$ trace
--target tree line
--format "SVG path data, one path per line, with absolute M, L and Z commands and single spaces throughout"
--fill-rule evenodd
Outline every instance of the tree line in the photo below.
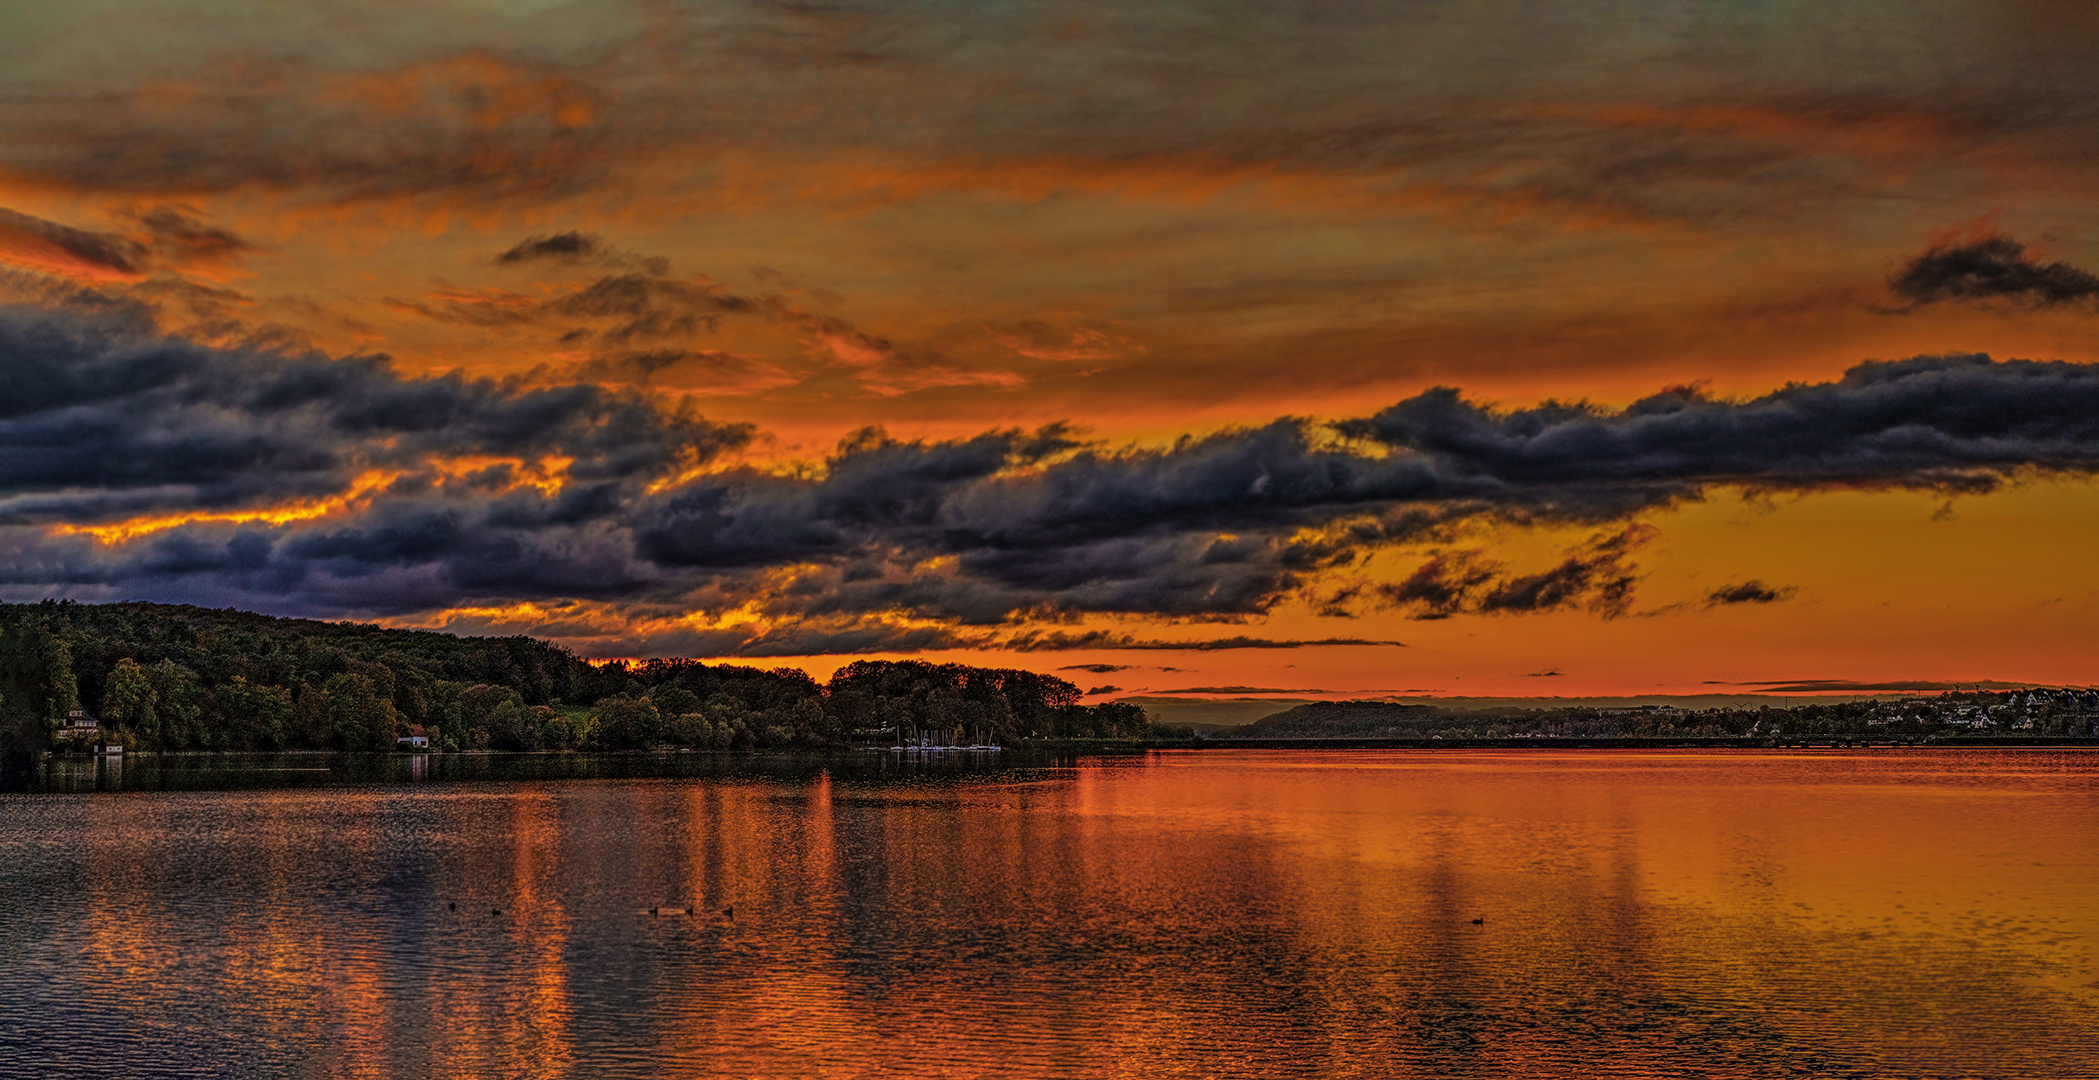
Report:
M 1968 735 L 2021 735 L 2099 738 L 2099 692 L 2089 688 L 2031 688 L 2007 691 L 1957 690 L 1898 698 L 1815 701 L 1785 706 L 1762 703 L 1692 709 L 1670 707 L 1606 708 L 1583 706 L 1452 708 L 1425 703 L 1358 701 L 1310 703 L 1271 715 L 1231 733 L 1238 738 L 1299 738 L 1496 739 L 1517 737 L 1604 738 L 1699 738 L 1944 737 Z
M 575 750 L 824 748 L 901 739 L 1008 742 L 1024 738 L 1127 737 L 1148 734 L 1147 716 L 1134 704 L 1083 705 L 1072 682 L 1031 672 L 912 661 L 858 661 L 821 684 L 803 672 L 662 658 L 635 663 L 586 661 L 557 645 L 529 637 L 485 638 L 148 603 L 90 604 L 47 600 L 36 604 L 0 604 L 0 753 L 13 758 L 40 753 L 76 709 L 129 749 L 240 751 L 294 749 L 385 750 L 415 727 L 439 750 Z

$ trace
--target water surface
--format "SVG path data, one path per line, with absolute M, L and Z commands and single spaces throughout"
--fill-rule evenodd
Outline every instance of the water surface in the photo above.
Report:
M 39 794 L 0 796 L 0 1075 L 482 1076 L 2013 1077 L 2086 1075 L 2099 1037 L 2099 754 L 2080 751 L 1880 750 L 1851 752 L 1164 752 L 1142 757 L 900 763 L 890 759 L 633 759 L 150 761 L 60 766 Z

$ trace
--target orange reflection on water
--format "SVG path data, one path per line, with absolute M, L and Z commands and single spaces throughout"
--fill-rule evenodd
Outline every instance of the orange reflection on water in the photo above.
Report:
M 432 1055 L 437 1075 L 471 1077 L 486 1075 L 486 1062 L 509 1060 L 530 1063 L 515 1075 L 550 1076 L 565 1074 L 573 1065 L 567 948 L 569 917 L 556 872 L 567 858 L 559 802 L 539 785 L 523 785 L 497 804 L 503 825 L 496 834 L 507 842 L 506 889 L 495 895 L 488 908 L 488 921 L 498 938 L 487 947 L 500 949 L 507 965 L 504 992 L 494 996 L 468 982 L 444 989 L 442 1003 L 428 1020 L 445 1030 L 439 1044 L 454 1044 Z M 477 904 L 470 917 L 482 917 Z
M 77 935 L 78 964 L 48 968 L 120 1017 L 205 1007 L 212 1026 L 325 1075 L 939 1076 L 1469 1076 L 2066 1075 L 2098 1036 L 2099 756 L 2088 752 L 1244 752 L 1205 750 L 978 771 L 897 764 L 669 779 L 453 784 L 295 792 L 61 796 L 33 808 L 79 821 L 0 837 L 25 859 L 66 867 L 80 853 L 42 838 L 83 836 L 79 913 L 50 932 Z M 33 1027 L 41 1018 L 6 1013 L 11 974 L 0 971 L 0 1020 Z
M 1104 769 L 1092 813 L 1192 834 L 1219 826 L 1271 849 L 1265 891 L 1287 909 L 1289 937 L 1320 974 L 1307 982 L 1370 977 L 1356 997 L 1419 1003 L 1425 974 L 1444 989 L 1521 982 L 1580 1005 L 1606 982 L 1635 1001 L 1687 997 L 1735 1005 L 1772 1030 L 1831 1028 L 1830 1013 L 1870 1009 L 1876 1039 L 1919 1056 L 2001 1064 L 2030 1050 L 2037 1030 L 2098 1031 L 2088 1017 L 2099 1004 L 2099 907 L 2099 799 L 2092 751 L 1907 752 L 1893 750 L 1783 754 L 1479 752 L 1159 755 L 1145 771 Z M 1977 984 L 1970 962 L 2020 971 L 2019 982 L 2063 997 L 1987 1016 L 1936 977 Z M 1510 1039 L 1468 1060 L 1519 1075 L 1565 1064 L 1553 1039 Z M 1384 967 L 1325 962 L 1376 948 L 1411 954 L 1412 962 Z M 1161 874 L 1135 887 L 1168 891 L 1188 884 Z M 2051 1068 L 2043 1051 L 2023 1067 L 2036 1076 Z

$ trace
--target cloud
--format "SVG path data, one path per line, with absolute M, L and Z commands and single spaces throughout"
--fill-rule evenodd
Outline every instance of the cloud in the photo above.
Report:
M 2028 308 L 2046 308 L 2088 304 L 2099 297 L 2099 276 L 2063 261 L 2043 263 L 2029 255 L 2024 244 L 2000 234 L 1962 242 L 1941 244 L 1911 259 L 1888 280 L 1889 288 L 1915 308 L 1944 301 L 2006 301 Z
M 194 208 L 179 204 L 130 208 L 117 215 L 132 226 L 129 232 L 99 231 L 77 228 L 0 207 L 0 261 L 37 271 L 90 282 L 132 281 L 152 272 L 222 264 L 256 249 L 234 232 L 205 222 Z
M 76 94 L 53 94 L 38 113 L 33 150 L 0 151 L 0 169 L 18 181 L 70 191 L 153 198 L 172 191 L 198 197 L 243 191 L 287 193 L 298 203 L 446 202 L 543 201 L 604 181 L 637 144 L 617 137 L 601 122 L 614 94 L 584 71 L 536 59 L 481 51 L 346 70 L 342 65 L 221 55 L 186 72 L 159 74 L 127 84 L 103 83 Z
M 1747 401 L 1712 400 L 1694 388 L 1673 388 L 1618 410 L 1555 402 L 1501 412 L 1465 400 L 1457 390 L 1436 387 L 1372 416 L 1336 425 L 1344 433 L 1391 449 L 1419 471 L 1419 498 L 1469 499 L 1501 509 L 1567 520 L 1612 518 L 1698 496 L 1714 486 L 1736 486 L 1758 490 L 1877 489 L 1984 492 L 2027 470 L 2087 474 L 2099 467 L 2099 365 L 2016 360 L 1998 362 L 1978 353 L 1859 364 L 1834 382 L 1798 383 Z
M 540 335 L 564 351 L 590 350 L 592 358 L 566 367 L 566 377 L 649 385 L 662 372 L 684 390 L 747 394 L 792 385 L 807 378 L 842 373 L 873 395 L 888 396 L 935 387 L 974 385 L 1017 386 L 1026 380 L 1010 371 L 973 368 L 899 346 L 837 317 L 812 311 L 780 291 L 741 293 L 705 275 L 671 276 L 668 260 L 618 250 L 596 235 L 572 231 L 526 238 L 495 257 L 496 264 L 514 267 L 545 263 L 610 269 L 589 280 L 546 283 L 530 291 L 499 287 L 443 287 L 415 300 L 385 297 L 387 306 L 441 323 Z M 802 356 L 800 362 L 778 358 L 768 361 L 698 344 L 733 318 L 769 326 Z
M 1086 696 L 1119 692 L 1123 689 L 1119 686 L 1109 685 L 1094 687 L 1085 691 Z
M 251 243 L 230 230 L 206 222 L 195 207 L 175 204 L 131 209 L 123 215 L 143 231 L 154 262 L 162 266 L 184 266 L 220 264 L 257 249 Z
M 1182 640 L 1142 638 L 1104 631 L 1087 631 L 1078 633 L 1030 631 L 1016 634 L 1000 642 L 997 647 L 1018 652 L 1058 651 L 1088 649 L 1152 651 L 1184 651 L 1285 650 L 1316 647 L 1404 647 L 1404 642 L 1355 638 L 1279 639 L 1237 635 L 1223 638 Z M 1178 669 L 1161 668 L 1164 672 Z
M 785 306 L 775 297 L 744 297 L 707 278 L 672 279 L 645 272 L 622 272 L 602 276 L 546 297 L 497 288 L 437 290 L 421 301 L 389 300 L 390 305 L 437 321 L 484 328 L 537 327 L 559 333 L 566 342 L 592 341 L 624 346 L 635 342 L 684 340 L 715 329 L 725 315 L 776 313 Z
M 1379 588 L 1387 602 L 1408 611 L 1417 619 L 1441 619 L 1464 612 L 1472 606 L 1480 589 L 1494 580 L 1497 569 L 1490 564 L 1483 564 L 1478 553 L 1461 551 L 1435 554 L 1404 580 Z
M 1728 584 L 1715 589 L 1707 595 L 1707 606 L 1717 606 L 1747 603 L 1766 604 L 1788 599 L 1798 591 L 1796 587 L 1768 587 L 1755 578 L 1736 584 Z
M 613 520 L 648 484 L 747 444 L 749 428 L 712 423 L 674 402 L 583 385 L 543 387 L 458 376 L 407 378 L 376 357 L 333 358 L 218 349 L 128 333 L 122 327 L 17 313 L 0 318 L 0 527 L 11 527 L 0 579 L 21 586 L 79 585 L 171 595 L 240 593 L 317 610 L 439 608 L 467 595 L 587 595 L 627 589 L 648 576 Z M 104 546 L 87 538 L 113 522 L 128 541 Z M 447 473 L 441 463 L 454 458 L 508 460 Z M 561 461 L 558 490 L 543 462 Z
M 1087 664 L 1067 665 L 1056 669 L 1062 671 L 1084 671 L 1096 674 L 1106 674 L 1133 669 L 1134 665 L 1123 665 L 1099 663 Z
M 1063 423 L 941 440 L 899 440 L 871 428 L 792 470 L 739 463 L 758 431 L 703 418 L 690 401 L 634 390 L 401 374 L 380 357 L 210 346 L 155 336 L 128 307 L 0 311 L 0 593 L 243 604 L 292 614 L 390 614 L 578 600 L 735 617 L 660 631 L 719 654 L 782 655 L 841 648 L 1002 648 L 1016 651 L 1281 649 L 1400 644 L 1371 638 L 1160 638 L 1069 626 L 1091 614 L 1241 622 L 1295 598 L 1317 599 L 1379 549 L 1416 546 L 1465 521 L 1604 527 L 1549 567 L 1514 570 L 1477 551 L 1440 550 L 1402 581 L 1356 591 L 1422 618 L 1583 610 L 1608 618 L 1631 610 L 1640 547 L 1654 532 L 1633 517 L 1729 486 L 1754 490 L 1907 489 L 1974 493 L 2031 473 L 2099 473 L 2099 366 L 1953 356 L 1861 365 L 1837 379 L 1729 402 L 1679 388 L 1619 409 L 1557 403 L 1500 411 L 1436 388 L 1368 417 L 1328 425 L 1294 417 L 1145 447 L 1110 447 Z M 1759 602 L 1782 591 L 1753 581 L 1719 590 L 1712 602 Z
M 1288 420 L 1259 429 L 1186 439 L 1167 450 L 1109 450 L 1082 444 L 1067 427 L 1003 431 L 939 443 L 901 442 L 871 431 L 848 442 L 817 477 L 786 477 L 757 473 L 713 475 L 669 496 L 640 523 L 638 538 L 653 559 L 668 566 L 729 567 L 785 558 L 836 562 L 841 592 L 896 595 L 943 584 L 916 571 L 910 582 L 861 554 L 896 550 L 949 559 L 950 595 L 973 606 L 977 618 L 1024 610 L 1212 615 L 1263 612 L 1316 574 L 1357 557 L 1356 539 L 1303 533 L 1301 527 L 1373 510 L 1419 484 L 1414 467 L 1316 447 L 1310 427 Z
M 1583 552 L 1569 555 L 1558 565 L 1543 572 L 1504 578 L 1478 598 L 1478 609 L 1484 613 L 1528 613 L 1580 607 L 1610 618 L 1624 613 L 1629 606 L 1637 575 L 1627 562 L 1628 555 L 1658 532 L 1650 526 L 1636 524 L 1615 535 L 1595 538 Z
M 1503 574 L 1500 565 L 1483 560 L 1478 552 L 1451 552 L 1434 555 L 1405 580 L 1375 588 L 1384 601 L 1420 619 L 1440 619 L 1463 613 L 1488 614 L 1527 614 L 1569 609 L 1587 610 L 1608 618 L 1624 614 L 1630 606 L 1638 572 L 1628 562 L 1630 554 L 1657 534 L 1653 527 L 1636 523 L 1615 534 L 1600 534 L 1549 570 L 1519 575 Z
M 497 264 L 516 264 L 534 261 L 547 261 L 565 264 L 571 264 L 599 258 L 609 250 L 600 237 L 575 231 L 528 237 L 495 257 Z
M 1219 686 L 1205 687 L 1199 686 L 1162 690 L 1157 693 L 1169 695 L 1182 694 L 1257 695 L 1327 693 L 1326 689 L 1314 688 L 1310 689 L 1302 688 L 1286 689 L 1245 686 Z
M 492 260 L 499 266 L 515 266 L 534 263 L 548 263 L 561 266 L 594 265 L 634 271 L 654 277 L 664 277 L 670 273 L 669 260 L 658 256 L 642 256 L 613 247 L 598 235 L 571 230 L 559 233 L 530 236 L 500 253 Z
M 0 259 L 46 271 L 97 278 L 122 278 L 142 273 L 147 261 L 145 245 L 122 235 L 77 229 L 0 207 Z
M 1987 680 L 1955 682 L 1923 680 L 1864 682 L 1845 680 L 1812 679 L 1806 680 L 1740 683 L 1730 684 L 1751 687 L 1753 693 L 1764 694 L 1920 692 L 1931 691 L 1960 691 L 2025 689 L 2033 684 Z
M 1370 204 L 1483 215 L 1712 223 L 1786 216 L 1819 203 L 1884 196 L 1890 186 L 1926 187 L 1958 155 L 1968 170 L 1992 166 L 2004 155 L 2075 160 L 2077 110 L 2036 108 L 2027 85 L 2084 86 L 2076 68 L 2037 73 L 2022 50 L 2017 78 L 1995 86 L 1973 78 L 1946 95 L 1828 55 L 1814 40 L 1788 42 L 1803 59 L 1783 71 L 1695 30 L 1636 71 L 1607 61 L 1623 50 L 1603 19 L 1556 19 L 1549 33 L 1511 35 L 1505 20 L 1438 11 L 1430 34 L 1410 8 L 1363 19 L 1352 59 L 1334 51 L 1333 30 L 1291 12 L 1238 9 L 1246 36 L 1181 33 L 1172 51 L 1145 47 L 1173 30 L 1150 16 L 1095 21 L 1043 63 L 1040 21 L 1020 11 L 972 11 L 959 49 L 951 12 L 887 10 L 881 15 L 796 6 L 747 8 L 731 21 L 660 16 L 577 25 L 561 9 L 507 16 L 499 33 L 471 19 L 383 47 L 364 39 L 352 50 L 298 19 L 201 52 L 156 39 L 143 76 L 82 81 L 64 67 L 0 162 L 8 179 L 49 189 L 127 195 L 277 192 L 300 204 L 411 201 L 485 214 L 492 207 L 635 198 L 882 205 L 961 190 L 1035 201 L 1056 193 L 1109 194 L 1181 204 L 1266 188 L 1274 201 L 1351 209 Z M 1831 40 L 1887 41 L 1915 27 L 1856 15 L 1866 25 Z M 1983 75 L 1993 58 L 1969 37 L 1947 52 Z M 1098 107 L 1072 108 L 1066 90 L 1088 85 Z M 1277 43 L 1248 54 L 1245 40 Z

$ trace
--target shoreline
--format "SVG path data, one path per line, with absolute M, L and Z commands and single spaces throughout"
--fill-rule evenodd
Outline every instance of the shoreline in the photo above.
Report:
M 1541 750 L 1574 749 L 1851 749 L 1874 748 L 1917 749 L 1950 748 L 2084 747 L 2099 748 L 2099 738 L 2087 736 L 1925 736 L 1910 738 L 1826 736 L 1778 739 L 1766 737 L 1677 737 L 1622 736 L 1611 737 L 1435 739 L 1407 738 L 1260 738 L 1203 740 L 1199 745 L 1205 749 L 1243 748 L 1256 749 L 1518 749 Z
M 1007 747 L 1004 753 L 901 754 L 882 749 L 699 751 L 396 753 L 331 753 L 318 751 L 141 753 L 117 758 L 53 756 L 0 778 L 0 796 L 203 790 L 252 790 L 474 783 L 510 784 L 593 780 L 645 781 L 763 776 L 809 779 L 822 775 L 849 780 L 909 779 L 913 777 L 1027 775 L 1071 769 L 1087 758 L 1136 764 L 1152 754 L 1254 761 L 1260 755 L 1356 754 L 1373 763 L 1381 753 L 1423 761 L 1444 753 L 1509 755 L 1574 760 L 1586 755 L 1665 758 L 1686 751 L 1731 757 L 1831 761 L 1943 757 L 1950 752 L 2099 752 L 2099 740 L 2044 736 L 2018 738 L 1985 736 L 1931 741 L 1816 739 L 1777 745 L 1766 740 L 1705 738 L 1531 739 L 1368 739 L 1042 740 Z
M 1680 749 L 1892 749 L 2064 747 L 2099 748 L 2099 736 L 1958 735 L 1954 736 L 1884 737 L 1821 736 L 1779 739 L 1745 736 L 1516 737 L 1483 738 L 1355 737 L 1215 737 L 1156 739 L 1031 739 L 989 750 L 961 749 L 901 754 L 890 747 L 850 746 L 725 750 L 673 747 L 642 750 L 424 751 L 352 751 L 305 749 L 258 751 L 127 751 L 121 759 L 194 760 L 203 761 L 261 757 L 376 760 L 395 759 L 495 760 L 512 759 L 641 759 L 667 757 L 751 758 L 896 756 L 899 760 L 955 760 L 987 758 L 991 753 L 1068 752 L 1147 752 L 1157 750 L 1430 750 L 1453 749 L 1543 750 Z M 94 760 L 98 756 L 84 753 L 59 754 L 46 751 L 41 760 Z

